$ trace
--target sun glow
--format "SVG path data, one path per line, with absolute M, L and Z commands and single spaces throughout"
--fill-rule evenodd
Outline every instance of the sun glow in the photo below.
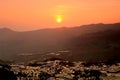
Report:
M 61 23 L 62 21 L 62 17 L 61 16 L 57 16 L 57 20 L 56 18 L 57 23 Z
M 59 23 L 61 23 L 62 19 L 61 21 L 61 18 L 58 18 L 57 21 Z

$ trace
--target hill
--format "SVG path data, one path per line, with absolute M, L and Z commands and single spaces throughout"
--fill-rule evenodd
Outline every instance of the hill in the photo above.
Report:
M 67 48 L 72 51 L 72 54 L 74 51 L 74 55 L 72 55 L 71 59 L 80 60 L 78 59 L 89 61 L 119 61 L 120 59 L 119 60 L 120 54 L 120 39 L 119 34 L 120 36 L 120 30 L 105 30 L 107 31 L 93 33 L 87 34 L 82 35 L 71 40 L 68 44 L 69 47 Z M 70 59 L 69 57 L 68 59 Z
M 44 29 L 32 31 L 21 32 L 13 31 L 9 29 L 6 28 L 0 29 L 0 59 L 7 60 L 13 60 L 24 61 L 38 59 L 42 60 L 41 59 L 53 56 L 54 57 L 59 57 L 68 60 L 89 60 L 87 61 L 94 60 L 115 60 L 119 56 L 120 48 L 119 50 L 120 37 L 119 39 L 120 31 L 120 23 L 117 23 L 113 24 L 93 24 L 80 26 L 69 28 L 64 28 L 48 29 Z M 25 57 L 27 56 L 28 58 Z

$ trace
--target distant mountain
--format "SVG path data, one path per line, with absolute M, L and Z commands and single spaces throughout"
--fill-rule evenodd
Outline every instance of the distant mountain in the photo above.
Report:
M 120 34 L 120 30 L 119 29 L 117 30 L 108 30 L 100 32 L 85 34 L 78 37 L 72 39 L 68 44 L 69 51 L 70 49 L 72 52 L 71 54 L 73 55 L 67 59 L 74 60 L 72 59 L 76 60 L 80 60 L 78 59 L 89 61 L 109 61 L 107 60 L 112 61 L 120 61 L 120 36 L 119 38 Z
M 24 61 L 37 59 L 41 59 L 53 56 L 53 53 L 54 51 L 55 53 L 54 58 L 55 56 L 58 57 L 63 58 L 67 60 L 83 60 L 90 61 L 99 60 L 97 61 L 105 60 L 103 61 L 110 60 L 118 60 L 120 49 L 120 45 L 119 47 L 120 41 L 120 37 L 119 39 L 120 31 L 120 23 L 110 24 L 105 24 L 99 23 L 101 24 L 94 24 L 86 25 L 70 28 L 64 28 L 48 29 L 44 29 L 32 31 L 21 32 L 13 31 L 9 29 L 6 28 L 0 29 L 0 59 L 7 60 L 19 60 Z M 66 52 L 64 51 L 68 51 L 69 52 Z M 28 58 L 25 57 L 28 56 Z M 59 52 L 62 51 L 63 51 L 63 52 Z M 52 53 L 52 54 L 48 54 L 51 53 Z

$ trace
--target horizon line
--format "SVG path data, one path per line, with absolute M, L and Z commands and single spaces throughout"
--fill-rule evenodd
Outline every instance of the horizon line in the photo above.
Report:
M 105 25 L 109 25 L 112 24 L 110 25 L 115 24 L 120 24 L 120 22 L 117 22 L 113 23 L 95 23 L 85 24 L 73 26 L 68 26 L 70 27 L 66 26 L 59 27 L 53 28 L 48 27 L 50 28 L 41 28 L 30 30 L 15 30 L 11 28 L 5 27 L 1 27 L 0 29 L 11 30 L 11 31 L 20 32 L 28 32 L 41 30 L 45 30 L 52 29 L 56 29 L 69 28 L 81 27 L 86 26 L 93 25 L 97 25 L 101 24 Z

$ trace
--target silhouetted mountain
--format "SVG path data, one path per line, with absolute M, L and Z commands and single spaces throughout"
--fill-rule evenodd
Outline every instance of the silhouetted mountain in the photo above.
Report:
M 2 28 L 1 27 L 0 32 L 12 32 L 12 30 L 8 28 Z
M 6 28 L 0 29 L 0 57 L 1 59 L 14 60 L 19 60 L 24 61 L 28 60 L 41 59 L 49 57 L 54 57 L 54 56 L 62 58 L 69 60 L 86 60 L 90 61 L 95 60 L 108 60 L 117 59 L 118 55 L 119 57 L 120 48 L 119 50 L 120 37 L 119 39 L 120 31 L 120 23 L 112 24 L 103 24 L 99 23 L 101 24 L 96 24 L 84 25 L 79 27 L 67 28 L 46 29 L 37 30 L 33 31 L 19 32 L 13 31 L 9 29 Z M 53 52 L 55 52 L 56 55 L 50 54 L 48 54 Z M 68 50 L 68 52 L 64 52 L 64 51 Z M 59 52 L 59 51 L 63 51 L 63 52 Z M 27 56 L 28 58 L 25 57 Z
M 71 59 L 80 60 L 78 59 L 89 61 L 108 61 L 106 60 L 113 61 L 119 61 L 120 59 L 119 60 L 120 54 L 120 36 L 119 38 L 120 34 L 120 30 L 105 30 L 107 31 L 93 33 L 85 34 L 75 38 L 71 40 L 68 44 L 69 48 L 68 46 L 69 50 L 71 50 L 73 54 L 74 51 L 74 55 L 72 55 Z M 67 58 L 70 59 L 70 58 L 71 57 Z

